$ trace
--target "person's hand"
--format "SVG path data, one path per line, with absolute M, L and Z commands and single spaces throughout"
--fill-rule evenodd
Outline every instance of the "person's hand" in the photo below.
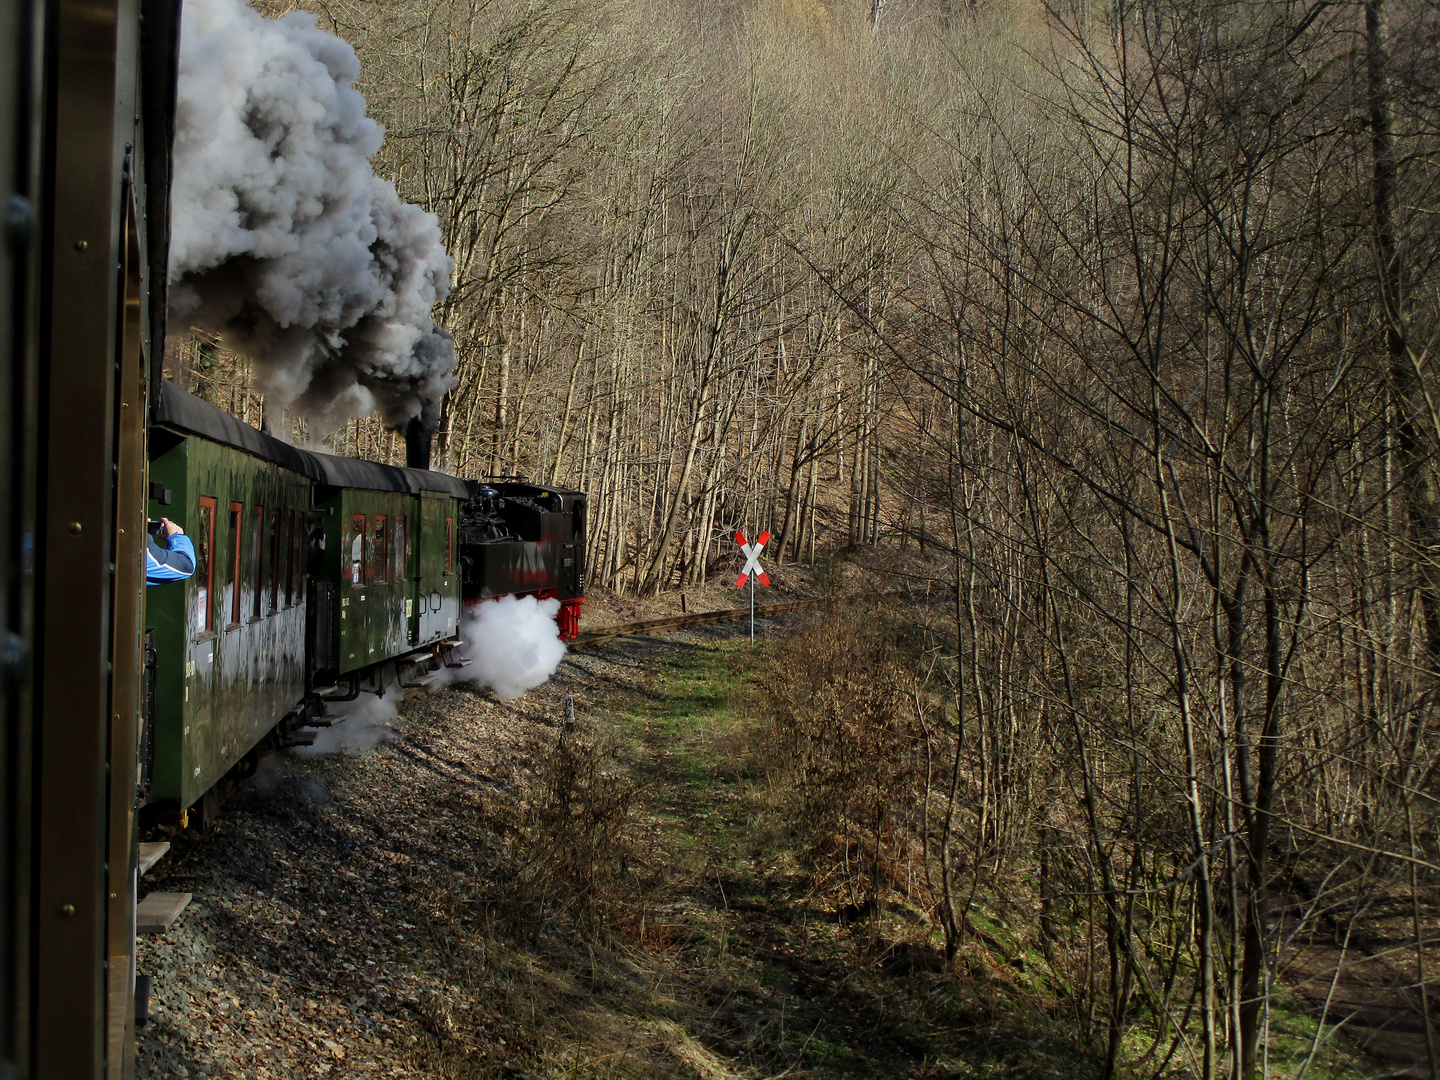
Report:
M 160 520 L 162 527 L 161 534 L 164 539 L 167 540 L 174 535 L 184 533 L 183 528 L 163 516 Z

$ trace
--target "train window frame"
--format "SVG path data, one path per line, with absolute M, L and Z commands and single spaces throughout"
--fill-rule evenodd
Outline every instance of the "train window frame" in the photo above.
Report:
M 264 588 L 263 577 L 265 566 L 263 555 L 263 541 L 264 533 L 263 524 L 264 508 L 263 504 L 255 504 L 252 513 L 250 533 L 252 548 L 249 561 L 250 579 L 252 589 L 250 622 L 254 622 L 260 620 Z
M 349 577 L 351 588 L 363 588 L 365 584 L 365 544 L 367 533 L 367 522 L 366 515 L 362 513 L 351 514 L 347 555 L 350 565 Z
M 270 520 L 270 568 L 268 616 L 273 616 L 281 609 L 279 592 L 281 577 L 283 551 L 281 525 L 282 521 L 280 508 L 276 507 L 271 509 Z
M 244 509 L 243 504 L 239 501 L 231 501 L 230 506 L 230 525 L 229 534 L 231 549 L 228 562 L 229 572 L 229 584 L 231 588 L 230 607 L 230 617 L 226 624 L 226 631 L 237 629 L 240 625 L 241 595 L 240 583 L 241 537 L 240 524 Z
M 444 517 L 446 541 L 446 553 L 445 574 L 454 574 L 455 560 L 454 527 L 454 520 L 452 516 Z
M 217 505 L 217 497 L 201 495 L 199 499 L 198 520 L 196 534 L 197 544 L 197 563 L 195 577 L 197 589 L 197 613 L 198 617 L 197 640 L 202 640 L 214 634 L 214 554 L 215 520 Z
M 372 515 L 367 526 L 366 541 L 366 578 L 372 584 L 385 584 L 389 579 L 387 560 L 389 551 L 388 536 L 389 518 L 384 514 Z
M 395 563 L 393 577 L 398 582 L 403 583 L 408 580 L 408 545 L 409 541 L 406 515 L 394 515 L 391 528 L 392 538 L 392 555 Z

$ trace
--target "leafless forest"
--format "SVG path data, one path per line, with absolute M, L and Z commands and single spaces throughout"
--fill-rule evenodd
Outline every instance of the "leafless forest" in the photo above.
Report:
M 458 384 L 444 402 L 435 464 L 462 475 L 517 472 L 592 493 L 591 583 L 641 595 L 705 579 L 734 528 L 771 528 L 773 558 L 806 561 L 853 543 L 923 553 L 939 605 L 886 641 L 835 638 L 774 712 L 781 755 L 815 795 L 804 807 L 859 903 L 918 897 L 953 957 L 976 927 L 971 905 L 997 882 L 1024 883 L 1041 949 L 1107 1075 L 1290 1076 L 1326 1059 L 1334 1026 L 1375 1037 L 1397 1075 L 1438 1076 L 1440 765 L 1440 380 L 1434 372 L 1440 281 L 1440 7 L 1431 0 L 1116 0 L 1111 4 L 965 6 L 945 0 L 763 0 L 736 6 L 616 0 L 337 0 L 306 5 L 361 53 L 363 90 L 388 136 L 377 171 L 440 217 L 457 273 L 441 319 L 457 336 Z M 212 400 L 259 415 L 240 368 L 208 343 L 178 344 L 171 364 Z M 1318 1021 L 1311 1044 L 1275 1067 L 1270 1024 L 1283 999 Z M 341 453 L 404 455 L 375 420 L 356 420 L 332 437 Z M 844 684 L 859 669 L 886 675 L 870 692 Z M 1359 961 L 1380 990 L 1356 1004 Z

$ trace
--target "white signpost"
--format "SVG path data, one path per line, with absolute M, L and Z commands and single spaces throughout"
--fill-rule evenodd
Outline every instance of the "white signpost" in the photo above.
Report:
M 750 642 L 754 642 L 755 595 L 755 580 L 758 576 L 761 585 L 768 587 L 771 583 L 759 560 L 759 556 L 771 536 L 767 531 L 762 532 L 753 544 L 747 544 L 743 532 L 736 531 L 735 539 L 747 559 L 736 582 L 737 587 L 743 588 L 748 580 L 750 588 Z

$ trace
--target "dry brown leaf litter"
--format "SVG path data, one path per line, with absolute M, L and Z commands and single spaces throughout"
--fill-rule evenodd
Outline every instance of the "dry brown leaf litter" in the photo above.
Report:
M 235 799 L 212 832 L 183 838 L 143 884 L 149 890 L 192 891 L 195 901 L 166 936 L 141 939 L 138 969 L 154 978 L 150 1023 L 139 1038 L 141 1077 L 239 1076 L 419 1076 L 430 1045 L 440 1035 L 451 1049 L 494 1062 L 501 1076 L 510 1055 L 522 1051 L 521 1028 L 475 985 L 471 966 L 452 963 L 478 913 L 458 895 L 503 866 L 504 824 L 511 809 L 510 781 L 527 738 L 558 715 L 560 690 L 549 687 L 518 703 L 499 703 L 465 689 L 437 693 L 403 707 L 395 741 L 364 754 L 311 759 L 289 756 L 270 759 L 250 790 Z

